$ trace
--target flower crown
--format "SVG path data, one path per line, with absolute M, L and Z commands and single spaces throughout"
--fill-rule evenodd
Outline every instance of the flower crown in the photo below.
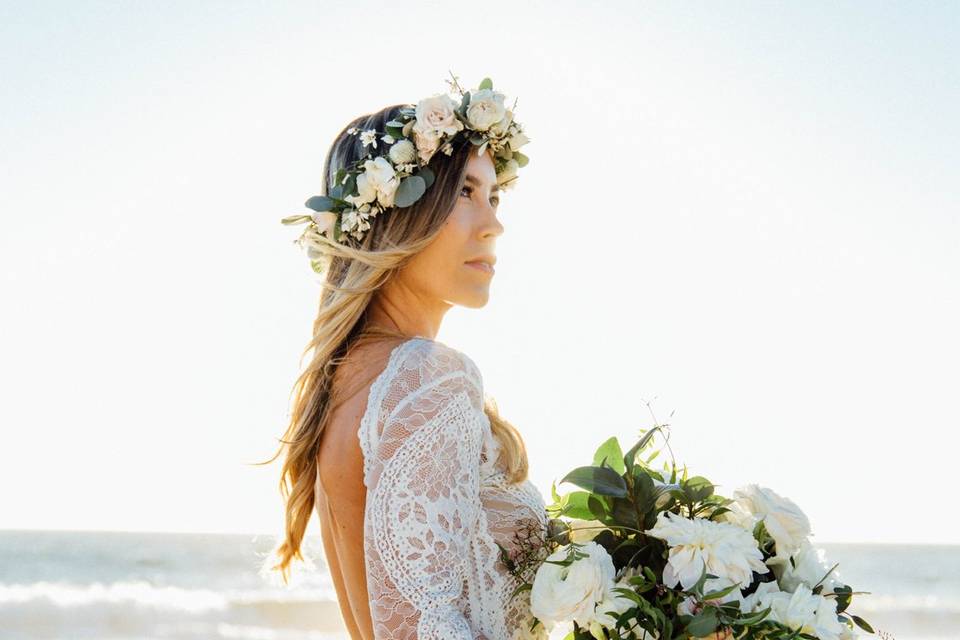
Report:
M 498 184 L 503 189 L 513 188 L 518 169 L 526 165 L 529 159 L 518 149 L 529 141 L 520 124 L 513 119 L 513 111 L 504 106 L 505 95 L 493 90 L 491 78 L 485 78 L 474 91 L 464 91 L 452 74 L 451 91 L 459 92 L 459 103 L 448 94 L 440 94 L 420 100 L 418 104 L 401 106 L 398 116 L 386 123 L 385 130 L 349 128 L 346 133 L 358 136 L 365 154 L 360 160 L 337 170 L 333 186 L 326 195 L 311 196 L 304 204 L 315 213 L 288 216 L 280 221 L 288 225 L 308 223 L 308 227 L 297 241 L 301 245 L 307 241 L 310 258 L 317 258 L 322 254 L 323 242 L 313 238 L 320 234 L 339 243 L 345 233 L 359 242 L 370 227 L 370 219 L 389 209 L 408 207 L 418 201 L 434 181 L 434 172 L 427 166 L 435 153 L 440 151 L 449 156 L 453 150 L 452 141 L 459 135 L 466 136 L 480 155 L 488 148 L 494 152 L 494 165 Z M 320 266 L 311 259 L 314 270 L 319 272 Z M 386 144 L 378 148 L 378 140 Z

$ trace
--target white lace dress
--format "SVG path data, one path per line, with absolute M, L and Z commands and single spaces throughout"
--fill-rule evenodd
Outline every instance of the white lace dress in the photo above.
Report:
M 530 633 L 529 589 L 507 602 L 518 583 L 502 564 L 497 543 L 513 550 L 514 534 L 524 522 L 542 532 L 546 526 L 544 499 L 532 483 L 509 484 L 496 460 L 500 446 L 491 433 L 489 420 L 483 410 L 484 392 L 480 371 L 470 358 L 454 348 L 426 338 L 414 337 L 394 347 L 386 366 L 370 387 L 368 403 L 358 431 L 364 462 L 364 480 L 367 490 L 364 529 L 364 548 L 368 591 L 375 640 L 506 640 L 549 637 L 541 625 Z

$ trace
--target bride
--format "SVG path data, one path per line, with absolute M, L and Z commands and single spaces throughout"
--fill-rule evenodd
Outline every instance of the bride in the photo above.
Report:
M 513 560 L 530 540 L 541 540 L 547 525 L 543 498 L 527 477 L 526 451 L 519 431 L 499 415 L 475 362 L 464 353 L 435 339 L 445 314 L 455 304 L 478 309 L 486 304 L 494 271 L 496 238 L 505 230 L 497 216 L 500 193 L 511 187 L 527 158 L 516 149 L 528 140 L 488 78 L 474 92 L 462 91 L 458 102 L 443 93 L 410 105 L 395 105 L 355 119 L 336 137 L 324 161 L 325 195 L 308 199 L 311 215 L 285 217 L 284 224 L 309 223 L 302 237 L 315 272 L 323 274 L 323 290 L 311 341 L 312 361 L 296 382 L 294 407 L 283 441 L 286 452 L 280 484 L 286 503 L 286 536 L 274 552 L 285 581 L 314 509 L 319 517 L 324 551 L 345 625 L 353 640 L 410 639 L 429 640 L 547 638 L 541 624 L 531 631 L 528 590 L 511 597 L 520 582 Z

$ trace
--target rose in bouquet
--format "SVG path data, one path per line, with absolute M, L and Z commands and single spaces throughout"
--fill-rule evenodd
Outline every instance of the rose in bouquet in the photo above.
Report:
M 710 481 L 677 468 L 674 458 L 661 469 L 650 465 L 663 449 L 648 451 L 659 433 L 669 451 L 669 436 L 664 424 L 643 432 L 639 441 L 624 454 L 616 438 L 610 438 L 597 449 L 592 465 L 575 468 L 561 480 L 582 489 L 561 495 L 552 487 L 553 503 L 548 506 L 549 527 L 538 554 L 526 554 L 528 566 L 519 568 L 515 557 L 502 556 L 510 570 L 525 577 L 514 594 L 529 589 L 534 625 L 542 624 L 552 631 L 558 623 L 572 629 L 564 640 L 632 638 L 662 640 L 702 638 L 840 640 L 857 638 L 856 628 L 873 633 L 870 624 L 848 610 L 855 592 L 825 560 L 824 552 L 811 543 L 811 524 L 797 504 L 768 488 L 754 484 L 737 489 L 730 498 L 719 495 Z

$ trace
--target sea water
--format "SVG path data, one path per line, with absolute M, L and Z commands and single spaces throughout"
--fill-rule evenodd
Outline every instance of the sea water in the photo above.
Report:
M 265 535 L 242 535 L 0 530 L 0 639 L 117 640 L 126 639 L 241 640 L 346 640 L 332 582 L 324 567 L 322 549 L 318 536 L 308 536 L 304 549 L 313 566 L 297 573 L 295 583 L 289 587 L 263 577 L 258 570 L 275 540 Z M 831 562 L 840 562 L 840 576 L 855 588 L 872 594 L 855 596 L 851 610 L 899 640 L 960 639 L 960 546 L 821 544 Z

